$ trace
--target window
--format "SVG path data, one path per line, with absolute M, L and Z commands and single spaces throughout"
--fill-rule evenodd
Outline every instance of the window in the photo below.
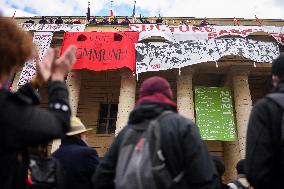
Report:
M 115 133 L 116 125 L 117 113 L 118 109 L 118 105 L 116 104 L 100 104 L 99 121 L 97 129 L 97 134 L 110 134 Z

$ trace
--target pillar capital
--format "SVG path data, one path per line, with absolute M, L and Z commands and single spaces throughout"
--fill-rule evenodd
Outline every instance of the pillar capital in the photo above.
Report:
M 227 75 L 230 77 L 237 76 L 248 76 L 252 69 L 252 66 L 248 65 L 235 65 L 231 66 L 229 71 Z
M 192 66 L 188 66 L 180 69 L 180 75 L 179 73 L 178 78 L 179 76 L 188 75 L 194 75 L 195 71 L 195 68 Z
M 120 71 L 121 77 L 121 78 L 126 79 L 133 79 L 135 77 L 134 74 L 134 73 L 127 69 L 123 69 Z

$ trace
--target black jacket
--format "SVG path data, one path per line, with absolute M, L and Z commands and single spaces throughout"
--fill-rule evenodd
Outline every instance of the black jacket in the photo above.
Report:
M 187 188 L 196 188 L 194 189 L 204 188 L 208 189 L 213 188 L 218 179 L 217 173 L 210 156 L 205 145 L 201 139 L 197 126 L 190 120 L 183 117 L 178 114 L 170 114 L 160 120 L 161 128 L 161 134 L 162 148 L 167 164 L 172 176 L 178 175 L 181 171 L 185 169 L 185 179 L 187 183 Z M 153 103 L 151 104 L 143 104 L 137 107 L 131 112 L 128 125 L 122 130 L 114 140 L 109 150 L 106 154 L 100 165 L 98 167 L 93 181 L 96 183 L 96 189 L 113 189 L 114 185 L 115 171 L 119 154 L 119 147 L 124 135 L 125 131 L 130 128 L 132 124 L 140 123 L 144 120 L 156 117 L 166 110 L 174 111 L 174 109 L 164 104 Z
M 69 97 L 67 88 L 64 82 L 49 82 L 48 88 L 49 106 L 49 110 L 40 108 L 36 106 L 39 102 L 39 98 L 29 84 L 27 84 L 19 89 L 17 93 L 11 93 L 4 90 L 0 90 L 0 124 L 1 128 L 0 137 L 0 189 L 20 188 L 24 188 L 26 180 L 28 161 L 27 147 L 49 142 L 51 139 L 63 137 L 70 127 L 70 116 Z
M 281 147 L 280 135 L 281 133 L 281 122 L 283 111 L 280 106 L 279 106 L 271 100 L 267 98 L 262 98 L 255 104 L 252 110 L 248 126 L 247 135 L 246 158 L 246 171 L 247 179 L 255 189 L 261 189 L 268 188 L 279 189 L 284 187 L 284 169 L 283 165 L 284 157 L 281 157 L 281 153 L 283 146 Z M 275 92 L 283 93 L 283 100 L 284 98 L 284 83 L 282 80 L 276 88 Z
M 94 172 L 99 162 L 99 158 L 97 153 L 95 149 L 88 147 L 85 142 L 80 139 L 73 137 L 67 137 L 63 139 L 59 149 L 58 149 L 51 155 L 59 160 L 64 169 L 65 173 L 64 186 L 65 189 L 89 189 L 93 188 L 91 179 Z

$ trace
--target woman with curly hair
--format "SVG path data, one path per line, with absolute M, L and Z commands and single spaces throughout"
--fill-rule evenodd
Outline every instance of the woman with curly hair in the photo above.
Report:
M 69 131 L 70 125 L 70 118 L 69 95 L 64 79 L 76 59 L 75 55 L 76 47 L 70 46 L 64 54 L 59 59 L 55 60 L 55 53 L 53 49 L 49 49 L 46 55 L 40 63 L 37 62 L 37 76 L 30 82 L 23 86 L 15 93 L 9 92 L 8 88 L 9 84 L 17 69 L 23 65 L 25 61 L 35 57 L 36 51 L 30 35 L 20 29 L 12 19 L 0 17 L 0 126 L 1 130 L 0 135 L 0 189 L 26 188 L 27 173 L 29 160 L 27 151 L 27 147 L 45 143 L 53 139 L 63 137 L 65 133 Z M 49 109 L 43 109 L 36 106 L 40 102 L 35 89 L 44 85 L 48 84 Z

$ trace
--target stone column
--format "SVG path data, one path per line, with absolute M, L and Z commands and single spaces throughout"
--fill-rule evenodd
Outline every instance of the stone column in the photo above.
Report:
M 81 80 L 82 76 L 80 72 L 78 71 L 73 71 L 69 73 L 67 77 L 66 84 L 68 87 L 69 93 L 70 105 L 72 113 L 72 116 L 76 116 L 77 115 L 77 111 L 78 107 L 80 94 L 81 84 Z
M 193 89 L 192 80 L 194 72 L 194 69 L 190 68 L 186 68 L 181 70 L 181 74 L 177 76 L 177 105 L 179 113 L 184 116 L 193 120 L 194 122 L 194 93 Z
M 78 71 L 72 71 L 71 73 L 70 71 L 67 77 L 66 84 L 68 88 L 69 92 L 69 98 L 71 110 L 71 116 L 76 116 L 77 112 L 78 105 L 79 101 L 81 85 L 81 73 Z M 51 153 L 55 151 L 60 145 L 61 144 L 61 140 L 59 139 L 55 139 L 57 140 L 53 140 L 51 151 Z
M 241 158 L 245 158 L 246 139 L 247 127 L 251 110 L 252 106 L 252 103 L 250 91 L 249 87 L 248 76 L 250 70 L 249 66 L 244 68 L 233 68 L 231 73 L 232 77 L 232 82 L 234 93 L 235 108 L 237 125 L 238 142 L 239 144 L 240 154 Z
M 231 68 L 231 70 L 226 77 L 230 79 L 230 82 L 225 82 L 230 84 L 233 91 L 234 98 L 236 117 L 235 115 L 236 123 L 237 141 L 233 142 L 224 142 L 224 159 L 226 167 L 226 171 L 225 176 L 227 182 L 235 178 L 237 174 L 235 168 L 236 164 L 240 159 L 245 158 L 246 136 L 247 126 L 252 105 L 252 103 L 249 86 L 248 79 L 248 75 L 250 71 L 250 66 L 236 66 Z
M 116 125 L 116 129 L 115 134 L 117 135 L 122 128 L 127 124 L 128 118 L 130 113 L 133 109 L 135 105 L 136 84 L 136 82 L 135 78 L 131 72 L 127 70 L 124 70 L 121 75 L 121 82 L 119 100 L 118 109 Z
M 231 181 L 236 178 L 237 174 L 237 172 L 235 168 L 238 161 L 241 159 L 239 145 L 238 141 L 234 141 L 236 142 L 224 142 L 224 162 L 226 169 L 224 177 L 225 184 Z

